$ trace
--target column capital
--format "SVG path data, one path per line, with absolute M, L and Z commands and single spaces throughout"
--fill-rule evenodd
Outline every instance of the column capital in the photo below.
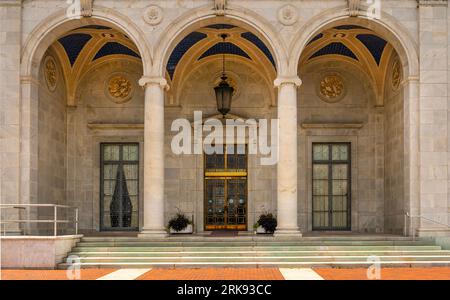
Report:
M 139 85 L 145 87 L 149 85 L 160 85 L 162 89 L 169 90 L 169 88 L 170 88 L 166 79 L 162 77 L 155 77 L 143 76 L 139 81 Z
M 302 85 L 302 80 L 297 76 L 293 76 L 291 77 L 279 77 L 275 79 L 274 83 L 275 87 L 280 87 L 281 85 L 288 84 L 293 84 L 298 87 Z

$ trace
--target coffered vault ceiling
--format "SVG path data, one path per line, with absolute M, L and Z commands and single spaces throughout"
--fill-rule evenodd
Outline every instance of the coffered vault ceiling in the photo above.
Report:
M 199 63 L 208 58 L 224 54 L 231 57 L 243 59 L 255 65 L 270 82 L 276 75 L 276 65 L 273 55 L 267 46 L 257 35 L 242 28 L 228 24 L 212 24 L 196 30 L 184 37 L 174 48 L 168 59 L 166 67 L 168 80 L 174 81 L 179 73 L 182 77 L 193 63 Z M 53 45 L 60 59 L 67 82 L 68 96 L 68 103 L 74 100 L 77 84 L 86 73 L 99 64 L 114 59 L 127 59 L 141 64 L 141 58 L 138 50 L 132 41 L 123 33 L 110 27 L 94 25 L 89 25 L 74 30 L 59 38 Z M 304 51 L 299 66 L 323 59 L 340 59 L 357 65 L 368 74 L 377 88 L 380 96 L 387 64 L 393 52 L 393 48 L 382 38 L 372 31 L 361 26 L 349 25 L 342 25 L 323 31 L 311 39 Z M 227 39 L 224 43 L 220 35 L 224 33 L 229 34 Z
M 128 55 L 140 59 L 137 49 L 132 45 L 127 36 L 111 28 L 103 26 L 91 26 L 93 25 L 79 28 L 58 39 L 58 41 L 64 48 L 67 58 L 70 62 L 71 66 L 73 67 L 77 60 L 85 51 L 89 51 L 92 57 L 91 62 L 109 55 Z
M 52 48 L 56 53 L 62 66 L 67 87 L 67 98 L 68 105 L 76 105 L 76 95 L 77 87 L 84 75 L 97 67 L 101 64 L 116 59 L 127 60 L 133 63 L 142 64 L 140 55 L 138 50 L 134 43 L 123 33 L 113 28 L 96 25 L 89 25 L 73 30 L 62 36 L 58 40 L 53 43 Z
M 372 62 L 379 66 L 383 55 L 388 44 L 385 40 L 370 30 L 360 26 L 350 25 L 342 25 L 325 31 L 315 36 L 308 44 L 303 55 L 303 61 L 305 61 L 328 55 L 338 55 L 347 57 L 359 61 L 363 61 L 362 56 L 372 58 Z
M 170 79 L 173 80 L 176 75 L 177 68 L 182 60 L 187 60 L 198 61 L 211 56 L 224 54 L 238 56 L 247 59 L 251 61 L 264 63 L 268 62 L 275 71 L 276 67 L 275 61 L 271 52 L 261 39 L 254 34 L 248 31 L 233 25 L 227 24 L 212 24 L 190 33 L 185 37 L 176 45 L 169 58 L 166 68 Z M 230 35 L 224 43 L 219 36 L 222 32 Z
M 354 65 L 368 75 L 377 97 L 377 103 L 382 103 L 383 94 L 385 83 L 386 75 L 391 57 L 395 54 L 395 50 L 387 41 L 371 30 L 360 26 L 352 25 L 344 25 L 325 30 L 311 39 L 302 54 L 299 66 L 300 73 L 303 66 L 320 61 L 332 60 L 337 61 L 343 61 Z

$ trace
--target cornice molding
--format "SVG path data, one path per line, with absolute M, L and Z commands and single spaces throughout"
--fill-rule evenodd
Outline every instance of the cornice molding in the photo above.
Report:
M 447 7 L 448 5 L 448 0 L 418 0 L 418 3 L 419 7 L 422 6 L 443 6 Z
M 3 0 L 1 1 L 0 2 L 0 7 L 8 7 L 13 6 L 11 7 L 21 6 L 22 4 L 22 0 Z

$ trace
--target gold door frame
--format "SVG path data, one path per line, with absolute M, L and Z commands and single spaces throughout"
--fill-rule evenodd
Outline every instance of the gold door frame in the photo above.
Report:
M 227 145 L 223 145 L 224 149 L 224 169 L 217 169 L 213 171 L 207 171 L 206 164 L 206 154 L 203 155 L 204 169 L 204 216 L 204 231 L 219 230 L 233 230 L 246 231 L 248 227 L 247 225 L 248 221 L 248 162 L 247 145 L 245 145 L 245 160 L 247 169 L 236 169 L 228 170 L 227 149 Z M 228 220 L 228 179 L 238 179 L 245 180 L 246 184 L 245 191 L 245 224 L 241 225 L 240 224 L 230 225 L 227 224 Z M 207 225 L 207 187 L 206 182 L 209 180 L 218 180 L 216 179 L 224 180 L 224 225 Z

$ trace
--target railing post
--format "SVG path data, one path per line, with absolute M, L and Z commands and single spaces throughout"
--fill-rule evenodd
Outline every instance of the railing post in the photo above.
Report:
M 404 215 L 404 235 L 405 237 L 408 236 L 407 231 L 407 218 L 408 216 L 406 212 Z
M 78 212 L 79 214 L 78 208 L 75 208 L 75 235 L 78 235 L 78 220 L 79 216 Z
M 54 209 L 54 236 L 57 236 L 57 207 L 55 204 Z

